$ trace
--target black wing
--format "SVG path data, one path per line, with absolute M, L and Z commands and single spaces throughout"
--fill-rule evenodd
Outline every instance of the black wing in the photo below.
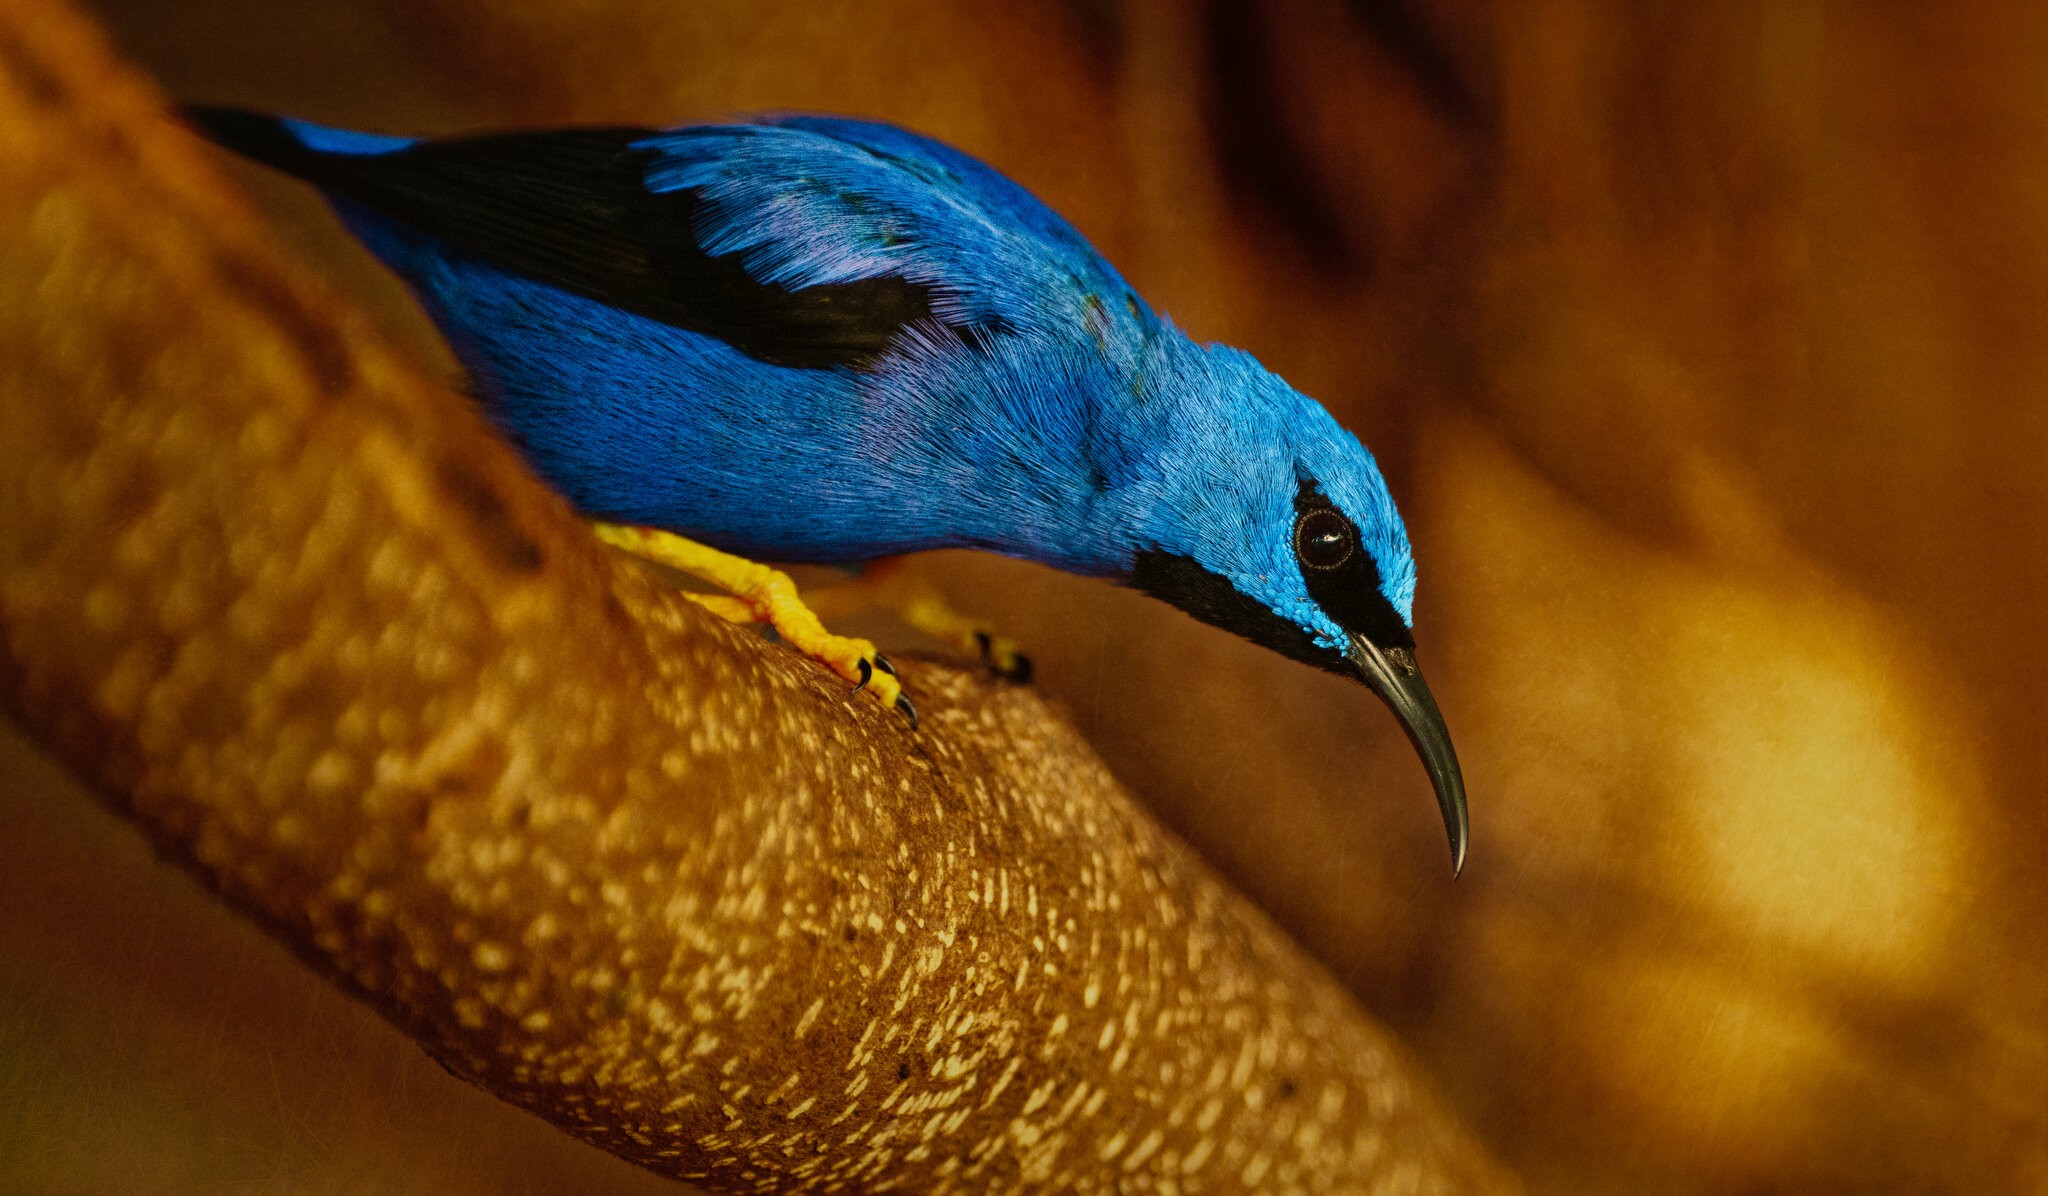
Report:
M 187 115 L 212 140 L 413 227 L 466 256 L 673 326 L 715 337 L 758 360 L 785 367 L 866 369 L 885 353 L 908 324 L 934 319 L 931 289 L 896 276 L 810 286 L 795 291 L 754 280 L 736 257 L 710 257 L 695 241 L 696 194 L 687 190 L 653 194 L 643 183 L 650 155 L 632 146 L 656 134 L 647 129 L 617 128 L 507 133 L 419 143 L 395 151 L 371 154 L 318 152 L 274 117 L 227 108 L 192 108 Z

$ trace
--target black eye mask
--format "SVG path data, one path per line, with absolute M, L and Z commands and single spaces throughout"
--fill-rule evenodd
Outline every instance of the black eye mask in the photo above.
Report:
M 1297 517 L 1294 534 L 1294 551 L 1311 599 L 1344 629 L 1386 649 L 1414 647 L 1413 635 L 1407 624 L 1382 591 L 1382 577 L 1373 555 L 1362 547 L 1356 526 L 1331 503 L 1313 479 L 1304 478 L 1300 482 L 1295 502 Z

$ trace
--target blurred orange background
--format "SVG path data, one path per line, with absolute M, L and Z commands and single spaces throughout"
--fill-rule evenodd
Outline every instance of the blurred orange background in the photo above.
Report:
M 122 48 L 182 99 L 231 102 L 406 133 L 571 123 L 674 124 L 779 108 L 885 117 L 989 159 L 1070 216 L 1155 304 L 1200 337 L 1236 342 L 1329 406 L 1382 457 L 1418 544 L 1420 650 L 1460 748 L 1472 794 L 1473 858 L 1454 884 L 1420 766 L 1375 700 L 1130 594 L 1015 562 L 942 553 L 927 564 L 961 603 L 1008 628 L 1126 783 L 1290 930 L 1408 1042 L 1469 1122 L 1539 1192 L 2048 1192 L 2048 626 L 2048 10 L 2020 3 L 1703 5 L 1043 0 L 1013 4 L 676 4 L 661 0 L 109 0 L 94 7 Z M 675 1191 L 467 1088 L 151 858 L 141 841 L 9 736 L 0 761 L 0 1191 Z M 295 243 L 409 343 L 448 361 L 405 297 L 298 186 L 238 167 Z

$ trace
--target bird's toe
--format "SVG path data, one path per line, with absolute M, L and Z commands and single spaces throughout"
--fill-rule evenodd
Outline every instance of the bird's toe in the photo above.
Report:
M 1032 661 L 1020 649 L 1018 644 L 1009 638 L 984 630 L 975 630 L 974 637 L 982 663 L 997 677 L 1018 684 L 1028 683 L 1033 675 Z

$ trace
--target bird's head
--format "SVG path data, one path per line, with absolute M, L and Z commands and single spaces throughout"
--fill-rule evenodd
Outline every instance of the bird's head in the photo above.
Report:
M 1138 389 L 1155 445 L 1137 482 L 1140 544 L 1132 562 L 1131 584 L 1199 618 L 1298 660 L 1350 677 L 1370 687 L 1397 715 L 1432 779 L 1457 868 L 1462 866 L 1468 836 L 1462 775 L 1441 715 L 1416 663 L 1411 624 L 1416 569 L 1405 529 L 1373 456 L 1319 404 L 1297 392 L 1246 354 L 1223 346 L 1197 346 L 1170 334 L 1180 345 L 1150 359 Z

